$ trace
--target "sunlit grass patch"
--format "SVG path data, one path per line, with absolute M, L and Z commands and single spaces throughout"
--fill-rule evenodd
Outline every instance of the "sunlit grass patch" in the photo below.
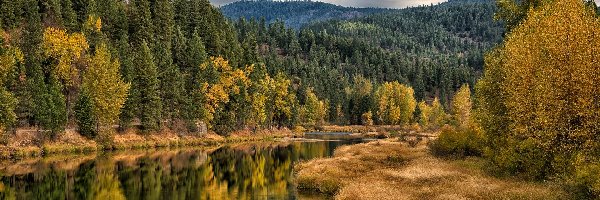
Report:
M 403 142 L 377 141 L 369 143 L 339 147 L 333 157 L 313 160 L 296 165 L 298 187 L 301 189 L 317 191 L 331 195 L 338 199 L 466 199 L 567 199 L 571 197 L 557 185 L 552 183 L 540 183 L 504 178 L 497 178 L 489 175 L 485 169 L 486 165 L 485 160 L 478 158 L 468 158 L 460 160 L 452 160 L 437 158 L 431 155 L 424 141 L 413 147 Z

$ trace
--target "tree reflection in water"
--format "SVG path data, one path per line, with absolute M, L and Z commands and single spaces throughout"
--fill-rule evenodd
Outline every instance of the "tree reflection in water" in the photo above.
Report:
M 168 199 L 174 200 L 187 199 L 297 199 L 297 193 L 293 184 L 293 164 L 301 160 L 330 156 L 336 147 L 353 142 L 331 141 L 327 142 L 296 142 L 292 143 L 248 144 L 223 147 L 213 151 L 199 150 L 168 150 L 135 154 L 125 154 L 103 155 L 86 159 L 64 159 L 52 161 L 45 159 L 23 163 L 14 163 L 12 167 L 8 166 L 0 167 L 0 199 L 89 199 L 112 200 L 128 199 L 132 200 L 145 199 L 149 200 Z

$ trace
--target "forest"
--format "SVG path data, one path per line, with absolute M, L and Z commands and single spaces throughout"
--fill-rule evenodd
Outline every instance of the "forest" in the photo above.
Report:
M 477 74 L 481 72 L 482 52 L 501 39 L 502 25 L 493 21 L 494 3 L 458 2 L 407 9 L 344 21 L 316 22 L 298 31 L 279 21 L 269 24 L 254 19 L 230 21 L 206 0 L 154 1 L 24 1 L 2 1 L 3 55 L 3 64 L 3 130 L 14 130 L 21 127 L 34 127 L 51 138 L 67 128 L 77 128 L 81 134 L 97 139 L 98 132 L 109 132 L 115 124 L 120 130 L 135 127 L 146 133 L 157 132 L 164 128 L 194 133 L 198 128 L 198 121 L 220 134 L 246 128 L 257 129 L 273 127 L 315 126 L 326 123 L 339 124 L 363 124 L 362 116 L 371 113 L 375 124 L 406 124 L 415 120 L 412 113 L 405 113 L 402 120 L 398 120 L 398 104 L 387 105 L 386 96 L 409 95 L 413 101 L 422 100 L 432 101 L 437 95 L 445 106 L 456 89 L 466 83 L 472 85 Z M 393 110 L 391 120 L 383 116 Z M 379 35 L 367 38 L 367 32 Z
M 251 18 L 259 19 L 263 18 L 268 25 L 279 20 L 283 21 L 288 27 L 292 27 L 298 29 L 309 23 L 317 21 L 325 21 L 333 19 L 349 19 L 387 11 L 392 9 L 378 8 L 357 8 L 345 7 L 317 1 L 303 0 L 282 1 L 262 0 L 246 0 L 242 1 L 236 1 L 220 7 L 221 13 L 231 19 L 236 20 L 241 17 L 247 20 Z
M 43 136 L 43 141 L 51 141 L 69 129 L 91 140 L 110 143 L 114 135 L 134 128 L 139 135 L 152 136 L 169 129 L 182 135 L 197 135 L 205 129 L 223 136 L 239 130 L 257 131 L 267 129 L 319 129 L 325 125 L 396 126 L 435 133 L 437 138 L 428 145 L 433 155 L 450 158 L 483 157 L 494 174 L 537 181 L 558 180 L 579 198 L 600 197 L 600 145 L 598 136 L 600 120 L 599 60 L 600 46 L 598 9 L 593 1 L 570 0 L 492 1 L 456 0 L 434 5 L 370 13 L 345 19 L 317 20 L 300 26 L 298 21 L 273 20 L 278 14 L 260 19 L 251 16 L 231 20 L 206 0 L 0 0 L 0 129 L 3 133 L 0 142 L 5 143 L 21 129 L 33 129 Z M 327 6 L 316 2 L 285 2 L 288 7 Z M 258 1 L 241 3 L 278 5 L 279 2 Z M 248 7 L 260 13 L 266 7 Z

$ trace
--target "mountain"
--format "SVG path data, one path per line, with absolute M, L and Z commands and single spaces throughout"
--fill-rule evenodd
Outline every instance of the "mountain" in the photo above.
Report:
M 382 8 L 357 8 L 345 7 L 321 2 L 307 1 L 276 1 L 266 0 L 248 1 L 244 0 L 228 4 L 220 8 L 223 14 L 233 20 L 237 20 L 241 17 L 248 19 L 252 18 L 259 19 L 264 17 L 267 24 L 274 23 L 277 19 L 284 21 L 287 26 L 297 29 L 308 23 L 316 21 L 323 21 L 331 19 L 350 19 L 375 13 L 379 13 L 391 10 Z

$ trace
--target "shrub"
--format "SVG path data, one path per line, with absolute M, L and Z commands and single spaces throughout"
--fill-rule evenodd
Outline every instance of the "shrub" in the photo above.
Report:
M 447 157 L 455 157 L 478 156 L 482 155 L 483 143 L 483 138 L 479 132 L 473 129 L 468 129 L 454 128 L 450 126 L 446 125 L 441 130 L 441 132 L 437 140 L 434 140 L 430 145 L 431 150 L 435 155 Z

